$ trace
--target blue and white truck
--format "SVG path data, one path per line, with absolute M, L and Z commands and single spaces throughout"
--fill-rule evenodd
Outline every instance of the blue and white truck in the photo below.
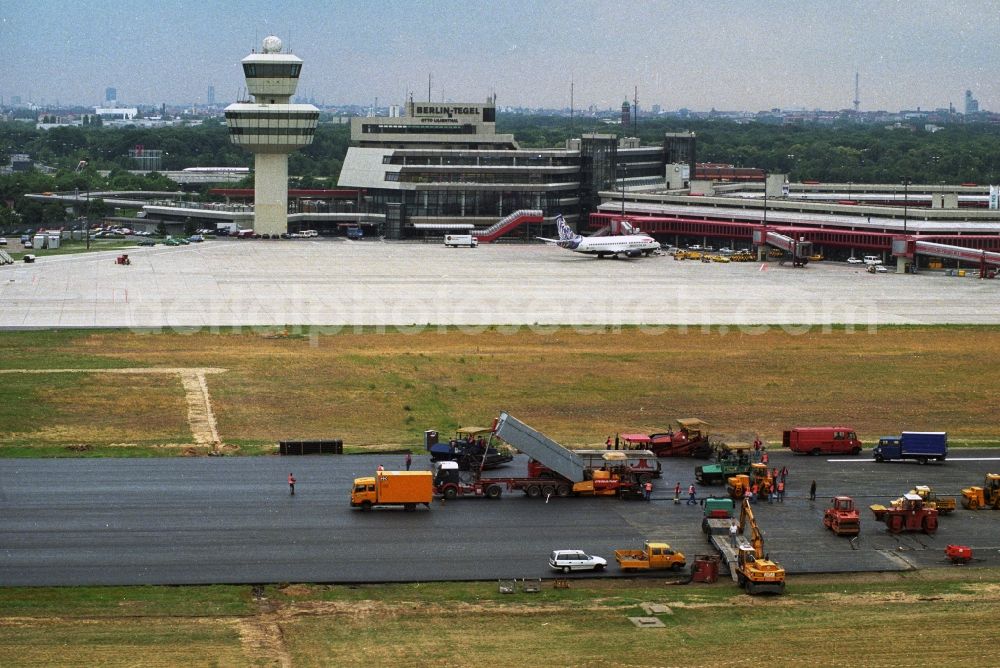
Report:
M 899 437 L 881 437 L 878 444 L 873 450 L 873 455 L 876 462 L 910 459 L 915 460 L 923 464 L 929 461 L 945 461 L 947 454 L 947 432 L 903 432 Z

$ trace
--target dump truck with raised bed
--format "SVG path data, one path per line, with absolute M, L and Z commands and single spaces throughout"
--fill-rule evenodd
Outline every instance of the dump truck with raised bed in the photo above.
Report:
M 463 484 L 442 482 L 438 487 L 438 493 L 447 498 L 496 494 L 497 487 L 521 491 L 528 497 L 537 498 L 581 496 L 617 496 L 642 499 L 644 483 L 653 476 L 659 465 L 652 454 L 610 450 L 599 451 L 599 455 L 581 455 L 564 447 L 548 437 L 503 411 L 496 421 L 493 430 L 494 436 L 529 456 L 528 477 L 503 477 L 483 476 L 477 471 L 469 471 L 474 475 L 466 479 Z M 636 459 L 646 461 L 641 466 Z
M 985 477 L 984 483 L 982 487 L 976 486 L 966 488 L 962 490 L 962 504 L 964 508 L 972 510 L 985 508 L 1000 509 L 1000 474 L 987 473 Z
M 668 569 L 676 571 L 681 569 L 687 564 L 683 553 L 673 550 L 669 544 L 661 542 L 651 542 L 647 541 L 644 545 L 642 550 L 615 550 L 615 556 L 620 568 L 624 571 L 651 570 L 659 570 Z
M 351 493 L 351 506 L 360 508 L 366 511 L 378 506 L 401 506 L 406 510 L 414 510 L 419 503 L 428 507 L 433 498 L 432 474 L 428 471 L 378 471 L 374 477 L 361 477 L 354 480 Z
M 947 432 L 903 432 L 899 437 L 882 437 L 872 453 L 876 462 L 882 462 L 908 459 L 917 461 L 922 464 L 932 461 L 944 462 L 947 456 L 948 447 Z
M 823 525 L 837 535 L 857 536 L 860 532 L 860 515 L 852 497 L 846 496 L 836 496 L 831 501 L 831 506 L 824 511 Z
M 905 494 L 899 506 L 890 505 L 888 508 L 880 504 L 874 504 L 870 506 L 877 520 L 885 523 L 890 533 L 913 532 L 921 531 L 929 535 L 935 533 L 938 526 L 938 510 L 926 507 L 922 498 L 916 494 Z

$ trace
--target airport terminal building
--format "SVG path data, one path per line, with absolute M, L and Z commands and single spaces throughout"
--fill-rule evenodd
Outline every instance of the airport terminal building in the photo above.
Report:
M 371 221 L 383 223 L 383 233 L 388 239 L 441 234 L 449 230 L 483 229 L 516 211 L 530 209 L 543 211 L 542 228 L 527 226 L 516 232 L 523 237 L 552 232 L 554 217 L 561 212 L 570 224 L 579 224 L 581 217 L 597 209 L 600 191 L 617 188 L 621 178 L 635 184 L 664 181 L 664 147 L 640 147 L 634 138 L 619 140 L 616 135 L 594 134 L 571 140 L 561 149 L 529 149 L 519 146 L 513 135 L 496 133 L 496 109 L 493 100 L 482 103 L 424 103 L 409 101 L 405 116 L 352 118 L 351 130 L 352 147 L 347 150 L 338 186 L 363 190 Z

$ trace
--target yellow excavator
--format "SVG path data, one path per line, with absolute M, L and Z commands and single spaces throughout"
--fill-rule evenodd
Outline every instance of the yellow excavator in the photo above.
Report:
M 738 531 L 745 538 L 739 542 L 737 553 L 737 583 L 749 594 L 770 593 L 783 594 L 785 586 L 785 570 L 775 562 L 768 559 L 764 551 L 763 537 L 756 523 L 749 500 L 744 499 L 742 503 Z M 749 529 L 749 545 L 745 539 L 747 526 Z
M 972 510 L 986 508 L 1000 509 L 1000 474 L 988 473 L 985 477 L 984 483 L 982 487 L 976 486 L 969 487 L 962 490 L 962 504 L 964 508 Z

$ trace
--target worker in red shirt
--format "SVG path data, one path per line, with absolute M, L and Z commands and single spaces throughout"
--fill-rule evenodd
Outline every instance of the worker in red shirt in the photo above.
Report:
M 651 481 L 647 481 L 644 486 L 644 497 L 646 501 L 650 501 L 651 497 L 651 494 L 653 486 Z
M 784 496 L 785 490 L 785 483 L 783 480 L 779 480 L 777 484 L 777 492 L 778 502 L 783 503 Z
M 295 494 L 295 484 L 296 480 L 291 472 L 290 472 L 288 476 L 288 482 L 290 489 L 290 494 L 293 495 Z
M 680 504 L 681 486 L 679 480 L 676 484 L 674 491 L 674 504 Z

